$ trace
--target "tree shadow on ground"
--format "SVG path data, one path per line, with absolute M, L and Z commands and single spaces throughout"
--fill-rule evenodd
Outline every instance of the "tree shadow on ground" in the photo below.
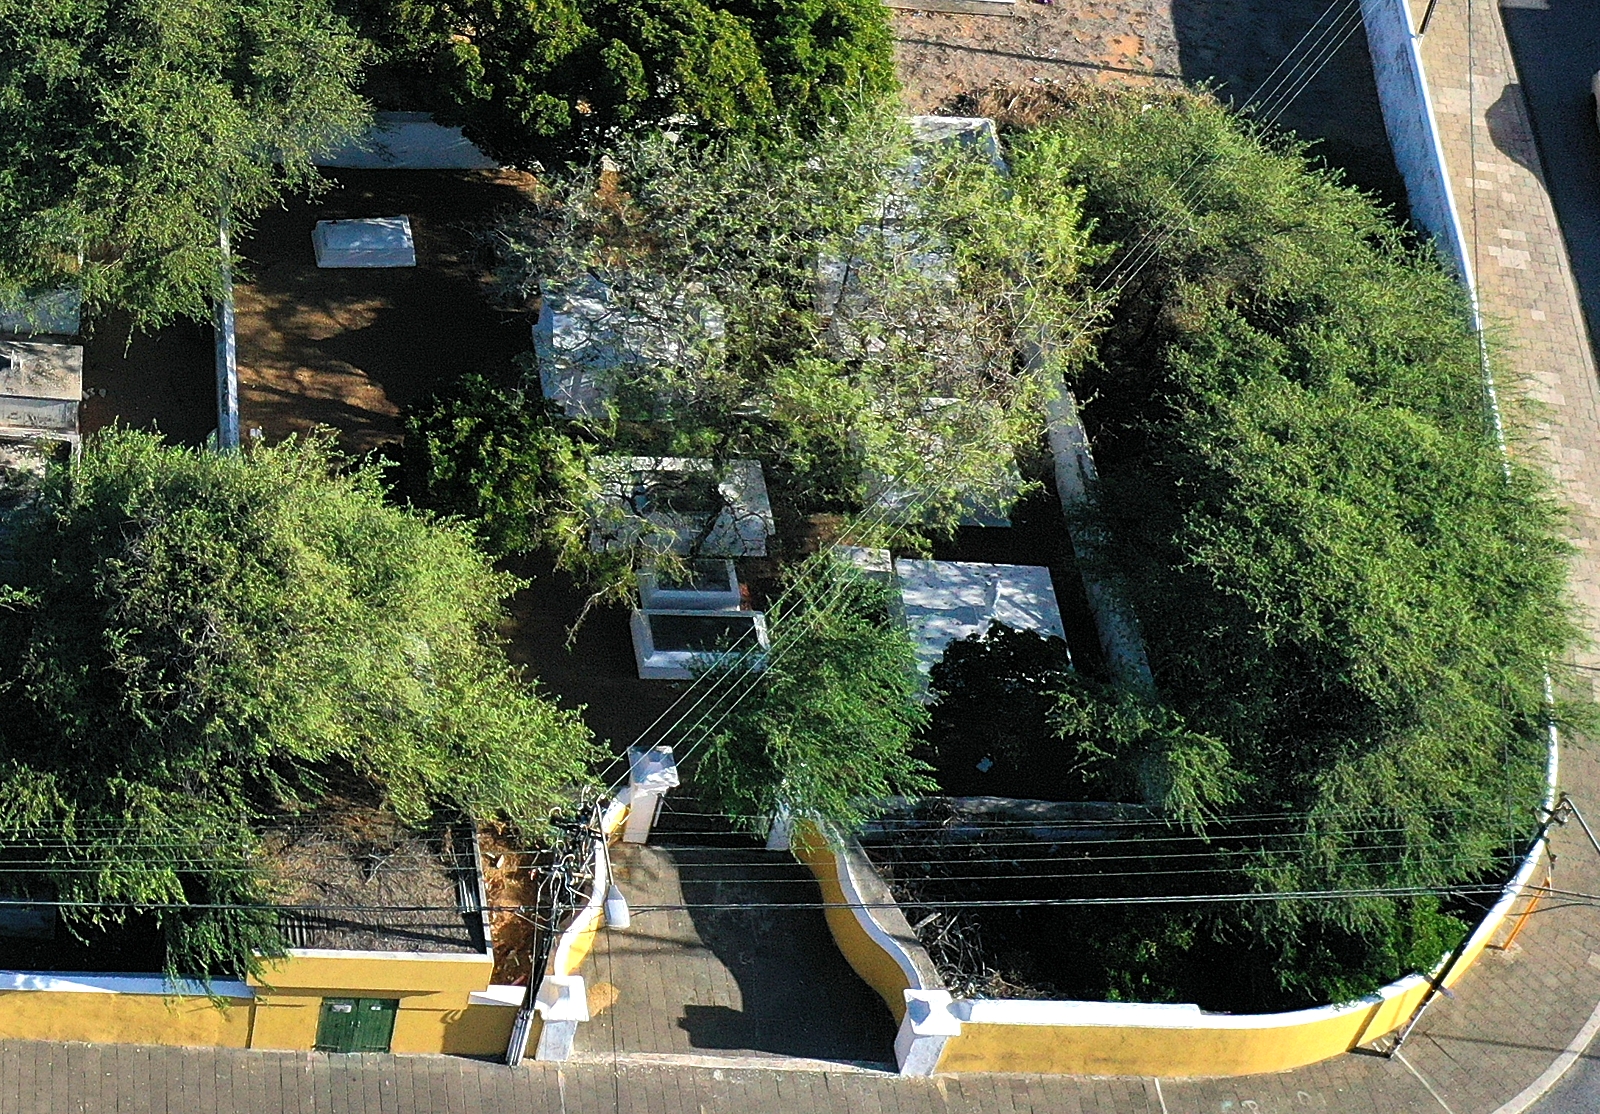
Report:
M 1405 189 L 1388 143 L 1365 34 L 1356 7 L 1330 9 L 1325 0 L 1172 0 L 1172 14 L 1182 76 L 1189 83 L 1210 83 L 1221 100 L 1240 106 L 1255 100 L 1259 117 L 1314 144 L 1312 154 L 1343 172 L 1348 182 L 1371 194 L 1403 218 L 1407 213 Z
M 884 1063 L 892 1060 L 895 1024 L 883 1000 L 850 968 L 833 939 L 822 911 L 817 908 L 704 908 L 708 905 L 815 905 L 822 895 L 808 871 L 790 857 L 753 848 L 673 849 L 685 900 L 698 936 L 737 981 L 742 1010 L 720 1005 L 686 1004 L 680 1024 L 695 1048 L 754 1051 L 825 1060 Z

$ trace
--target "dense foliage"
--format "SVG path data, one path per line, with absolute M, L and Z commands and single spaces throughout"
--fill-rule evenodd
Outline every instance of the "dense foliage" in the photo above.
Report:
M 0 0 L 0 195 L 0 306 L 43 288 L 80 287 L 89 306 L 125 309 L 143 327 L 180 316 L 205 317 L 220 281 L 219 218 L 225 210 L 240 224 L 290 190 L 316 182 L 311 156 L 359 130 L 366 109 L 354 92 L 363 46 L 325 0 Z
M 1504 459 L 1487 422 L 1478 347 L 1459 286 L 1427 249 L 1413 248 L 1373 204 L 1292 149 L 1266 142 L 1204 97 L 1086 96 L 1012 148 L 1018 166 L 1045 157 L 1082 188 L 1098 239 L 1145 246 L 1150 260 L 1123 284 L 1093 361 L 1073 375 L 1099 464 L 1094 560 L 1131 600 L 1145 631 L 1156 692 L 1064 684 L 1057 727 L 1079 746 L 1092 781 L 1076 791 L 1141 799 L 1199 831 L 1253 832 L 1248 855 L 1234 845 L 1207 866 L 1206 889 L 1309 890 L 1457 885 L 1497 874 L 1532 826 L 1546 754 L 1544 677 L 1576 639 L 1565 588 L 1567 544 L 1545 473 L 1517 447 Z M 1160 997 L 1195 991 L 1185 977 L 1212 953 L 1245 954 L 1273 975 L 1231 1008 L 1352 996 L 1424 962 L 1462 928 L 1438 917 L 1436 900 L 1368 899 L 1169 909 L 1154 918 L 1098 911 L 1060 915 L 1066 933 L 1095 941 L 1102 964 L 1077 991 Z M 1240 816 L 1271 817 L 1241 829 Z
M 359 23 L 382 54 L 372 91 L 402 108 L 431 107 L 444 119 L 461 123 L 470 137 L 505 162 L 587 162 L 594 147 L 633 127 L 664 124 L 707 135 L 767 135 L 787 121 L 814 121 L 840 114 L 854 98 L 887 93 L 894 85 L 888 16 L 876 0 L 629 0 L 536 0 L 523 4 L 495 0 L 358 0 Z
M 935 697 L 921 742 L 929 761 L 938 769 L 941 790 L 953 796 L 983 795 L 1025 798 L 1038 795 L 1041 784 L 1064 795 L 1081 786 L 1081 755 L 1058 739 L 1057 712 L 1060 691 L 1071 682 L 1072 659 L 1064 640 L 995 623 L 988 630 L 950 643 L 930 674 L 930 688 Z
M 783 536 L 796 537 L 808 515 L 867 510 L 870 522 L 944 531 L 977 506 L 1004 508 L 1019 491 L 1014 446 L 1032 444 L 1042 425 L 1040 379 L 1021 368 L 1017 348 L 1033 331 L 1083 309 L 1073 280 L 1084 257 L 1077 192 L 1054 181 L 1003 178 L 977 145 L 911 146 L 900 121 L 865 109 L 816 139 L 793 135 L 766 145 L 736 139 L 702 148 L 657 135 L 619 148 L 614 170 L 576 174 L 501 228 L 502 282 L 513 303 L 540 294 L 549 306 L 602 305 L 590 374 L 604 397 L 604 412 L 585 419 L 586 432 L 614 452 L 762 461 Z M 1044 298 L 1018 276 L 1036 271 L 1052 294 Z
M 22 896 L 76 903 L 68 917 L 93 924 L 148 909 L 167 933 L 170 967 L 210 973 L 250 966 L 251 949 L 274 946 L 272 921 L 247 910 L 182 907 L 186 904 L 254 903 L 272 891 L 272 865 L 255 856 L 254 822 L 315 807 L 329 794 L 384 805 L 405 822 L 422 823 L 438 810 L 507 817 L 536 829 L 582 777 L 592 744 L 578 718 L 523 685 L 491 634 L 514 580 L 491 570 L 467 534 L 387 505 L 374 470 L 337 472 L 324 442 L 302 440 L 229 457 L 168 447 L 146 434 L 114 431 L 87 442 L 81 460 L 50 473 L 39 497 L 0 522 L 0 684 L 8 712 L 0 726 L 0 828 L 37 869 L 7 873 L 7 887 Z
M 904 630 L 891 619 L 889 589 L 823 557 L 823 568 L 804 567 L 785 603 L 768 612 L 776 634 L 758 672 L 749 672 L 750 655 L 732 656 L 712 668 L 708 682 L 718 687 L 718 715 L 698 747 L 693 783 L 698 799 L 756 830 L 779 813 L 852 827 L 871 816 L 881 800 L 898 795 L 915 795 L 933 788 L 924 764 L 911 756 L 911 743 L 927 712 L 914 699 L 917 687 L 912 648 Z
M 594 492 L 587 468 L 588 442 L 570 436 L 543 398 L 495 386 L 480 376 L 466 376 L 442 393 L 427 399 L 406 414 L 402 470 L 402 493 L 431 510 L 460 517 L 477 533 L 491 553 L 505 555 L 530 552 L 545 546 L 561 551 L 586 539 L 582 515 Z

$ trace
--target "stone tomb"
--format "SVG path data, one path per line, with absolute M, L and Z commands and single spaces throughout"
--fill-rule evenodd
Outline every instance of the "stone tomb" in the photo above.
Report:
M 407 216 L 326 221 L 318 221 L 312 233 L 317 267 L 325 269 L 344 268 L 392 268 L 415 267 L 417 263 L 412 230 Z
M 78 411 L 83 392 L 83 348 L 78 345 L 28 341 L 0 338 L 0 439 L 19 440 L 52 440 L 76 443 L 78 439 Z

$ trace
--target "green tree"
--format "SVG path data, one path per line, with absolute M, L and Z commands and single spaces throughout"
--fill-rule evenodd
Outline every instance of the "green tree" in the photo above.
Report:
M 511 3 L 504 0 L 361 0 L 357 8 L 364 33 L 379 46 L 382 58 L 371 85 L 378 95 L 407 108 L 422 103 L 463 126 L 468 135 L 505 162 L 587 160 L 593 145 L 631 126 L 665 124 L 706 135 L 766 134 L 782 121 L 819 119 L 842 110 L 853 97 L 882 95 L 894 88 L 891 39 L 885 12 L 875 0 L 763 0 L 753 3 L 563 0 Z
M 1007 179 L 973 148 L 913 150 L 905 125 L 882 109 L 866 108 L 815 136 L 692 145 L 659 134 L 620 146 L 614 173 L 578 172 L 501 228 L 502 283 L 510 300 L 583 298 L 605 302 L 609 331 L 637 334 L 635 357 L 600 360 L 592 372 L 611 408 L 588 421 L 593 433 L 622 452 L 762 461 L 780 518 L 794 523 L 813 513 L 869 509 L 865 519 L 929 533 L 948 531 L 975 506 L 1005 507 L 1019 492 L 1015 447 L 1035 444 L 1042 428 L 1044 379 L 1018 360 L 1018 348 L 1049 322 L 1072 319 L 1087 308 L 1075 276 L 1085 257 L 1077 191 L 1054 182 Z M 1066 344 L 1056 354 L 1063 364 L 1082 352 Z M 1037 289 L 1020 277 L 1037 274 Z
M 1377 207 L 1288 142 L 1266 138 L 1204 96 L 1083 94 L 1035 133 L 1011 142 L 1017 166 L 1044 157 L 1079 189 L 1100 242 L 1140 246 L 1149 259 L 1120 289 L 1092 360 L 1072 372 L 1099 468 L 1093 560 L 1130 598 L 1146 635 L 1157 695 L 1069 690 L 1059 725 L 1103 771 L 1202 832 L 1236 814 L 1288 816 L 1261 830 L 1256 856 L 1229 856 L 1240 885 L 1274 891 L 1461 884 L 1500 875 L 1532 827 L 1546 756 L 1545 676 L 1578 640 L 1566 587 L 1564 516 L 1529 441 L 1503 457 L 1487 420 L 1479 353 L 1460 287 L 1428 247 L 1417 248 Z M 1349 996 L 1402 974 L 1420 959 L 1410 941 L 1447 942 L 1429 901 L 1266 902 L 1245 911 L 1172 914 L 1202 940 L 1233 939 L 1271 965 L 1279 1004 Z M 1151 922 L 1150 940 L 1188 938 Z M 1180 952 L 1166 952 L 1166 977 L 1177 980 Z M 1086 913 L 1069 931 L 1091 936 Z
M 515 580 L 491 570 L 463 527 L 442 525 L 386 504 L 375 470 L 338 471 L 326 442 L 300 440 L 235 456 L 172 448 L 143 433 L 111 432 L 87 442 L 81 460 L 50 472 L 37 497 L 0 521 L 0 682 L 9 712 L 0 726 L 0 830 L 31 866 L 6 876 L 18 896 L 69 902 L 68 921 L 104 924 L 147 910 L 166 932 L 173 971 L 215 973 L 251 968 L 253 951 L 278 945 L 274 923 L 255 906 L 273 891 L 272 865 L 258 857 L 253 824 L 317 806 L 329 793 L 381 802 L 406 823 L 422 823 L 438 810 L 509 819 L 536 831 L 583 777 L 593 744 L 581 721 L 532 689 L 510 668 L 492 633 Z
M 571 559 L 573 547 L 585 548 L 587 531 L 583 515 L 594 496 L 594 483 L 587 468 L 588 443 L 571 435 L 542 398 L 496 388 L 479 376 L 466 376 L 448 392 L 433 396 L 406 415 L 401 484 L 405 495 L 429 509 L 463 518 L 496 556 L 546 549 L 559 559 Z
M 924 793 L 933 787 L 926 765 L 910 754 L 914 736 L 926 719 L 926 710 L 916 702 L 917 684 L 912 647 L 903 629 L 890 618 L 888 588 L 839 565 L 822 570 L 803 568 L 788 605 L 768 611 L 774 631 L 771 650 L 758 666 L 749 655 L 730 655 L 711 668 L 708 682 L 719 692 L 718 719 L 698 747 L 691 782 L 700 801 L 758 831 L 765 819 L 785 811 L 793 817 L 853 828 L 872 816 L 884 798 Z
M 360 130 L 366 107 L 354 93 L 363 47 L 324 0 L 0 0 L 0 135 L 0 305 L 44 288 L 80 288 L 89 307 L 119 307 L 144 328 L 181 316 L 205 318 L 219 286 L 222 267 L 217 221 L 224 210 L 240 225 L 289 190 L 307 189 L 318 181 L 311 157 Z

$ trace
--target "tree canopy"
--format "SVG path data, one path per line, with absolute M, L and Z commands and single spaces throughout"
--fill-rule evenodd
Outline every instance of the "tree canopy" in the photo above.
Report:
M 218 219 L 225 210 L 242 223 L 290 189 L 303 189 L 316 181 L 311 157 L 360 130 L 366 107 L 355 93 L 364 47 L 325 0 L 0 0 L 0 135 L 0 306 L 45 288 L 80 288 L 89 307 L 120 307 L 140 326 L 154 326 L 178 316 L 204 318 L 219 287 Z
M 698 798 L 747 828 L 761 830 L 767 819 L 783 814 L 852 828 L 872 816 L 889 796 L 922 794 L 934 787 L 925 764 L 911 755 L 911 742 L 928 715 L 918 702 L 914 658 L 907 632 L 891 618 L 889 589 L 823 554 L 797 572 L 785 603 L 768 611 L 775 633 L 768 655 L 732 654 L 711 667 L 708 691 L 719 693 L 712 710 L 718 714 L 693 745 L 698 752 L 692 780 Z
M 1056 728 L 1079 747 L 1091 781 L 1076 790 L 1145 800 L 1198 832 L 1252 833 L 1248 853 L 1233 843 L 1205 885 L 1281 891 L 1455 885 L 1500 877 L 1534 824 L 1547 751 L 1545 681 L 1577 639 L 1567 592 L 1563 513 L 1514 413 L 1512 455 L 1503 457 L 1487 418 L 1480 355 L 1461 288 L 1428 247 L 1416 247 L 1376 206 L 1290 144 L 1262 136 L 1204 96 L 1084 93 L 1009 149 L 1019 170 L 1042 158 L 1080 189 L 1099 242 L 1143 245 L 1150 259 L 1120 287 L 1092 360 L 1071 371 L 1100 472 L 1086 537 L 1095 563 L 1130 599 L 1146 634 L 1155 693 L 1112 690 L 1073 676 L 1062 681 Z M 1062 914 L 1074 935 L 1102 940 L 1102 983 L 1076 993 L 1188 994 L 1208 955 L 1251 953 L 1272 977 L 1229 1008 L 1346 998 L 1402 974 L 1461 928 L 1438 919 L 1438 899 L 1370 899 L 1167 910 L 1143 920 L 1099 912 Z M 1233 816 L 1272 817 L 1241 827 Z
M 270 948 L 276 938 L 272 920 L 248 909 L 182 908 L 186 904 L 254 905 L 272 893 L 272 866 L 255 855 L 257 822 L 314 808 L 330 795 L 377 804 L 416 825 L 438 812 L 502 817 L 536 830 L 584 778 L 593 743 L 580 720 L 531 688 L 511 669 L 493 633 L 514 580 L 491 569 L 463 528 L 438 524 L 387 504 L 374 469 L 339 470 L 324 441 L 293 441 L 235 456 L 168 447 L 146 433 L 110 432 L 87 441 L 81 460 L 50 472 L 38 496 L 0 521 L 0 685 L 9 711 L 0 727 L 0 830 L 38 866 L 6 877 L 16 895 L 83 904 L 63 912 L 85 924 L 149 910 L 166 932 L 172 969 L 201 974 L 249 967 L 252 948 Z
M 382 54 L 373 89 L 404 108 L 427 107 L 464 126 L 468 136 L 507 163 L 588 161 L 595 146 L 634 126 L 663 124 L 704 135 L 765 135 L 789 121 L 819 120 L 841 113 L 853 98 L 886 94 L 894 87 L 891 42 L 886 13 L 875 0 L 682 0 L 673 4 L 655 0 L 535 0 L 524 4 L 497 0 L 361 0 L 357 7 L 363 30 Z
M 1017 346 L 1045 321 L 1083 309 L 1081 291 L 1071 282 L 1086 256 L 1076 191 L 1041 181 L 1007 181 L 975 146 L 913 148 L 902 121 L 865 108 L 816 137 L 796 134 L 761 144 L 738 138 L 701 146 L 660 134 L 623 144 L 613 154 L 615 170 L 575 172 L 499 229 L 502 285 L 513 304 L 542 296 L 546 310 L 585 305 L 599 357 L 584 369 L 603 401 L 573 424 L 573 433 L 615 453 L 761 461 L 780 522 L 778 534 L 793 537 L 806 515 L 867 510 L 863 520 L 928 532 L 946 531 L 976 506 L 1003 508 L 1019 493 L 1015 447 L 1032 445 L 1043 423 L 1041 379 L 1022 368 Z M 1036 296 L 1019 276 L 1036 271 L 1050 298 Z

